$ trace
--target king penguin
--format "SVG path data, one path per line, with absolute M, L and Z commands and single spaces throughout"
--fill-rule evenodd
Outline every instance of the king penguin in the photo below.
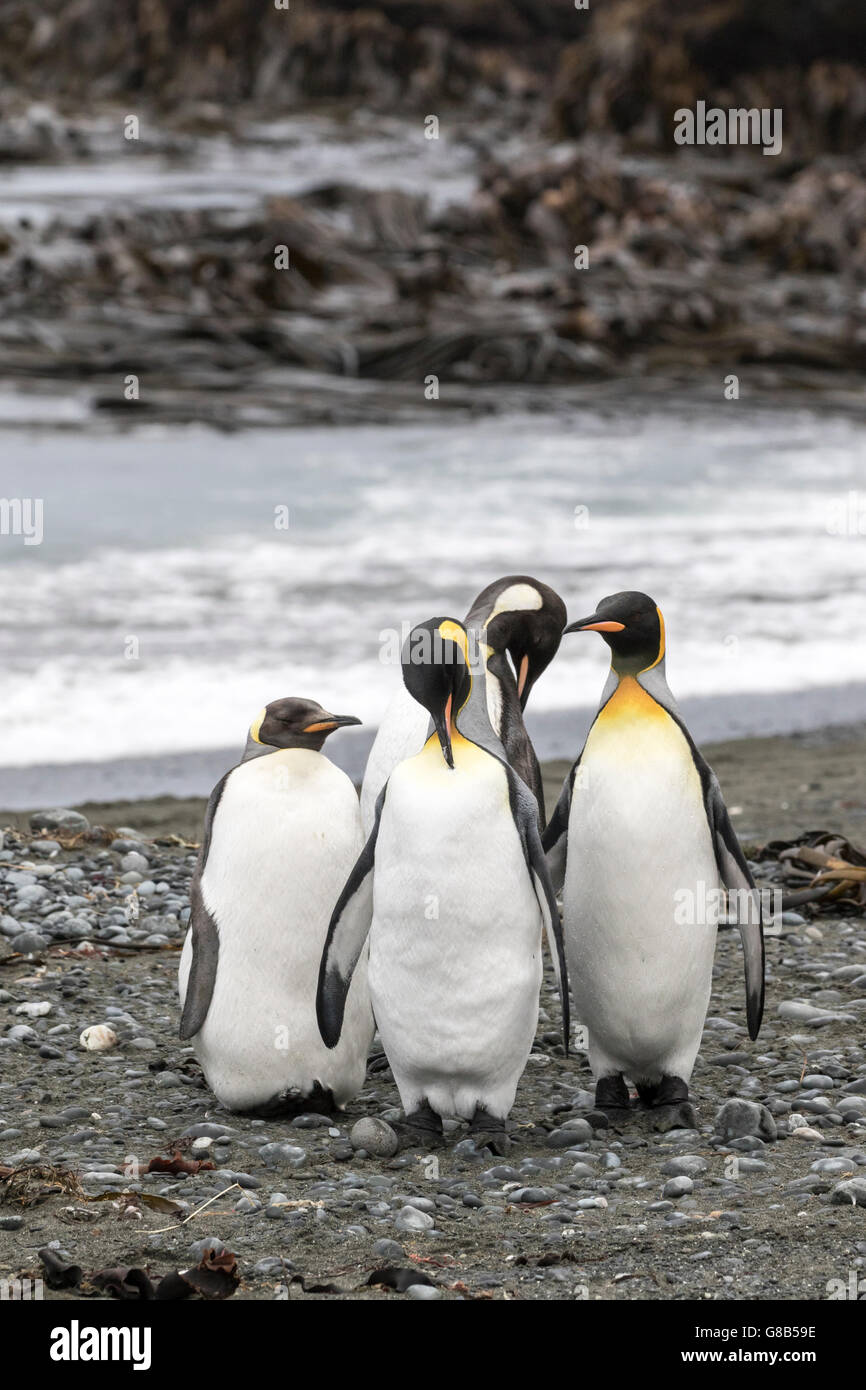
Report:
M 486 685 L 490 723 L 503 746 L 509 763 L 531 790 L 538 804 L 540 825 L 544 824 L 544 802 L 540 767 L 522 717 L 533 686 L 557 653 L 567 618 L 565 605 L 553 588 L 527 575 L 509 575 L 492 582 L 476 596 L 463 623 L 466 629 L 482 639 L 490 650 Z M 361 810 L 365 835 L 373 828 L 377 798 L 396 764 L 420 751 L 431 731 L 428 712 L 402 684 L 386 709 L 369 755 L 361 790 Z
M 540 838 L 535 799 L 509 763 L 489 721 L 485 684 L 489 652 L 481 642 L 470 656 L 470 634 L 454 619 L 435 618 L 413 629 L 402 649 L 402 672 L 408 691 L 421 703 L 435 730 L 418 754 L 397 764 L 379 797 L 373 830 L 337 905 L 329 929 L 319 980 L 318 1015 L 324 1041 L 334 1047 L 341 1038 L 347 992 L 369 934 L 369 981 L 375 1019 L 404 1107 L 403 1143 L 441 1143 L 443 1116 L 467 1119 L 476 1144 L 504 1154 L 510 1145 L 505 1124 L 536 1033 L 542 970 L 542 929 L 552 930 L 558 948 L 566 1051 L 569 1032 L 567 982 L 561 929 Z
M 362 1086 L 374 1028 L 366 981 L 366 959 L 359 962 L 346 1008 L 346 1022 L 339 1048 L 324 1047 L 315 1013 L 316 981 L 329 920 L 341 889 L 364 844 L 357 795 L 349 778 L 319 751 L 332 730 L 361 723 L 355 716 L 332 715 L 313 700 L 285 697 L 266 706 L 250 728 L 243 760 L 220 780 L 209 799 L 199 860 L 191 886 L 191 924 L 180 961 L 181 1039 L 190 1039 L 212 1091 L 229 1110 L 273 1114 L 341 1108 Z
M 652 1109 L 655 1129 L 696 1124 L 688 1089 L 710 997 L 717 924 L 701 908 L 710 890 L 724 889 L 741 904 L 738 919 L 744 954 L 748 1029 L 753 1040 L 759 1031 L 764 1001 L 764 946 L 757 891 L 727 812 L 717 779 L 694 744 L 669 690 L 665 675 L 665 632 L 662 614 L 652 599 L 640 592 L 622 592 L 603 599 L 594 615 L 569 625 L 565 632 L 599 632 L 612 651 L 612 665 L 597 714 L 579 756 L 567 778 L 543 839 L 555 885 L 563 884 L 564 930 L 576 1012 L 588 1031 L 589 1060 L 596 1084 L 596 1107 L 611 1119 L 622 1120 L 630 1104 L 625 1076 L 635 1083 L 641 1101 Z

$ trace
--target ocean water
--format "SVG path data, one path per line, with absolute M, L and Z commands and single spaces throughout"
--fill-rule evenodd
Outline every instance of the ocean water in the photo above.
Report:
M 866 714 L 866 495 L 863 429 L 849 418 L 728 403 L 685 417 L 637 400 L 631 409 L 440 423 L 430 403 L 430 421 L 412 427 L 326 428 L 220 434 L 200 429 L 152 428 L 94 435 L 72 430 L 8 428 L 1 433 L 3 496 L 43 499 L 43 543 L 27 547 L 21 536 L 0 534 L 0 806 L 29 805 L 35 792 L 27 767 L 149 759 L 148 790 L 209 790 L 212 759 L 195 757 L 178 781 L 179 756 L 235 748 L 263 703 L 286 694 L 308 695 L 363 719 L 369 736 L 400 677 L 393 656 L 401 631 L 434 613 L 462 616 L 478 590 L 500 574 L 529 573 L 554 585 L 574 619 L 592 612 L 601 596 L 632 587 L 653 595 L 667 620 L 669 682 L 688 713 L 690 701 L 714 735 L 816 726 Z M 532 695 L 531 721 L 541 756 L 574 754 L 580 721 L 596 702 L 605 677 L 607 649 L 597 635 L 566 636 L 559 655 Z M 115 796 L 141 794 L 134 773 L 119 771 L 110 784 Z M 103 767 L 81 775 L 79 800 L 106 784 Z

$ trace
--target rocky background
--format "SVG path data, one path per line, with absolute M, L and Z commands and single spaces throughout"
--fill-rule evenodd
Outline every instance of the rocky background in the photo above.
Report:
M 866 15 L 843 0 L 692 5 L 681 0 L 612 0 L 581 12 L 568 0 L 389 0 L 369 8 L 294 0 L 290 11 L 244 0 L 89 0 L 33 6 L 9 0 L 0 7 L 0 163 L 84 163 L 145 152 L 194 163 L 215 134 L 244 144 L 255 121 L 316 112 L 395 119 L 418 133 L 431 113 L 440 120 L 440 142 L 461 141 L 474 151 L 474 192 L 444 205 L 430 194 L 322 181 L 297 197 L 265 196 L 251 209 L 188 205 L 158 211 L 117 201 L 83 218 L 7 219 L 0 231 L 0 374 L 91 382 L 93 408 L 125 409 L 117 378 L 136 368 L 149 378 L 147 408 L 172 418 L 243 418 L 244 402 L 264 419 L 329 416 L 334 380 L 392 383 L 389 394 L 340 397 L 340 419 L 374 406 L 385 416 L 436 373 L 451 404 L 495 409 L 489 383 L 588 385 L 619 377 L 717 378 L 743 367 L 757 387 L 857 391 L 866 356 Z M 711 105 L 782 108 L 784 145 L 778 158 L 744 147 L 680 148 L 673 143 L 674 111 L 702 100 Z M 142 122 L 139 142 L 123 140 L 123 117 L 132 112 Z M 288 247 L 290 269 L 274 270 L 274 247 Z M 588 247 L 589 269 L 573 265 L 577 245 Z

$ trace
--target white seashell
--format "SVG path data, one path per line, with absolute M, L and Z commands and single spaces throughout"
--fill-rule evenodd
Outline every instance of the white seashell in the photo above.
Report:
M 106 1025 L 94 1025 L 85 1029 L 80 1036 L 80 1045 L 88 1051 L 102 1051 L 109 1050 L 117 1044 L 117 1036 L 111 1028 Z

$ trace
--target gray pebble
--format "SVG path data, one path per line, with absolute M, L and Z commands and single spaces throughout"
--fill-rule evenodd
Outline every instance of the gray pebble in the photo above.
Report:
M 388 1123 L 383 1120 L 370 1117 L 364 1117 L 356 1122 L 350 1133 L 350 1142 L 355 1150 L 364 1150 L 369 1154 L 381 1157 L 392 1157 L 398 1151 L 399 1143 L 397 1135 Z
M 694 1184 L 691 1178 L 684 1175 L 669 1178 L 663 1188 L 663 1197 L 672 1200 L 677 1200 L 692 1193 L 694 1189 Z
M 715 1130 L 725 1140 L 751 1136 L 756 1136 L 768 1142 L 774 1142 L 777 1137 L 777 1128 L 775 1120 L 766 1106 L 753 1101 L 738 1099 L 732 1099 L 725 1102 L 718 1111 L 715 1120 Z
M 269 1166 L 281 1163 L 286 1163 L 293 1167 L 298 1168 L 302 1167 L 306 1161 L 306 1151 L 298 1146 L 294 1146 L 284 1142 L 274 1142 L 263 1145 L 258 1151 L 260 1156 Z
M 147 859 L 143 855 L 136 851 L 131 851 L 122 856 L 121 861 L 121 866 L 124 871 L 135 871 L 142 875 L 149 870 L 149 864 Z
M 62 829 L 70 833 L 77 833 L 89 828 L 89 821 L 82 813 L 65 808 L 55 808 L 34 813 L 28 818 L 31 830 L 53 830 Z
M 553 1190 L 541 1187 L 523 1187 L 512 1191 L 509 1195 L 510 1201 L 517 1203 L 546 1203 L 554 1201 L 557 1195 Z
M 411 1205 L 401 1207 L 394 1220 L 395 1228 L 402 1231 L 411 1232 L 423 1232 L 431 1229 L 435 1226 L 434 1218 L 426 1212 L 422 1211 Z
M 7 1035 L 8 1039 L 15 1043 L 23 1043 L 37 1041 L 39 1035 L 30 1025 L 18 1024 L 9 1028 Z
M 30 931 L 25 931 L 11 939 L 12 950 L 23 955 L 33 954 L 43 950 L 48 946 L 48 939 L 43 935 Z
M 675 1177 L 680 1176 L 687 1176 L 693 1178 L 707 1172 L 709 1164 L 701 1156 L 687 1154 L 669 1160 L 663 1165 L 661 1170 L 663 1174 Z
M 839 1205 L 855 1205 L 866 1209 L 866 1178 L 854 1177 L 839 1183 L 834 1187 L 830 1197 L 831 1203 Z

